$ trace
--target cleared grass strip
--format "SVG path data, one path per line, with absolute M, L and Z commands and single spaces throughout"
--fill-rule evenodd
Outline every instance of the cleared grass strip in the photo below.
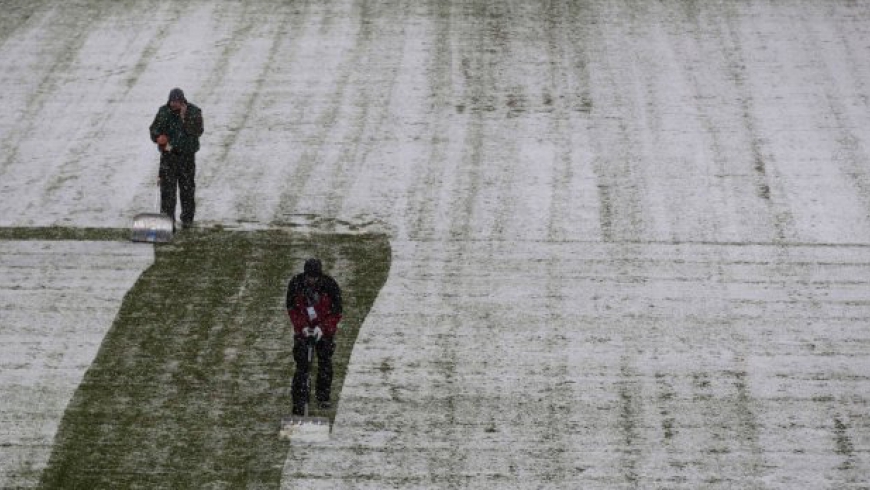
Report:
M 291 354 L 292 332 L 283 307 L 286 283 L 308 256 L 319 256 L 344 289 L 345 319 L 335 360 L 334 397 L 339 400 L 347 364 L 359 327 L 386 279 L 390 260 L 389 244 L 385 236 L 299 236 L 277 231 L 241 232 L 197 231 L 182 233 L 172 244 L 156 247 L 156 260 L 128 294 L 111 329 L 64 415 L 49 464 L 41 479 L 42 488 L 277 488 L 289 446 L 277 438 L 280 417 L 290 411 L 290 381 L 294 367 Z M 314 414 L 334 417 L 333 411 Z
M 123 241 L 129 240 L 131 232 L 129 229 L 105 228 L 83 228 L 61 227 L 0 227 L 0 240 L 63 240 L 96 241 L 110 240 Z

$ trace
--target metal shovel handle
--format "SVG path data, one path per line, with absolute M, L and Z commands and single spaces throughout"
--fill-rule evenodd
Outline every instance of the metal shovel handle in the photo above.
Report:
M 306 388 L 305 398 L 306 402 L 304 408 L 304 417 L 309 417 L 309 409 L 311 394 L 311 374 L 312 370 L 313 348 L 313 343 L 306 339 L 308 346 L 308 374 L 306 380 Z

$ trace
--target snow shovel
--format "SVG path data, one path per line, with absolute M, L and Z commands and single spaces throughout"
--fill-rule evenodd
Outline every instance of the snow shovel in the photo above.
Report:
M 172 237 L 174 229 L 174 220 L 170 217 L 164 214 L 158 212 L 156 213 L 141 213 L 135 216 L 133 220 L 132 233 L 131 238 L 133 242 L 165 243 L 170 241 Z M 156 206 L 159 212 L 159 188 L 158 186 Z
M 309 417 L 310 386 L 314 343 L 311 341 L 308 342 L 308 359 L 309 369 L 305 387 L 306 399 L 303 416 L 292 416 L 283 418 L 279 435 L 280 439 L 288 439 L 292 442 L 309 443 L 325 442 L 329 440 L 330 430 L 330 423 L 328 418 L 324 417 Z

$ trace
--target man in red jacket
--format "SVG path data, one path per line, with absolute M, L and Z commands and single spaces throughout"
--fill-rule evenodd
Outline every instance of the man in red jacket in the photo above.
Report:
M 312 257 L 304 263 L 304 272 L 293 277 L 288 284 L 286 303 L 286 307 L 295 332 L 293 354 L 297 368 L 292 383 L 293 415 L 302 415 L 309 396 L 308 378 L 311 367 L 308 357 L 308 345 L 313 343 L 318 363 L 318 371 L 315 386 L 315 396 L 321 409 L 331 408 L 330 398 L 333 373 L 332 359 L 336 346 L 334 338 L 342 315 L 342 301 L 340 288 L 335 280 L 330 276 L 323 274 L 321 260 Z

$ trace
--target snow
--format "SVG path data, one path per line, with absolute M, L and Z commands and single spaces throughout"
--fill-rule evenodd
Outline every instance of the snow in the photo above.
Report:
M 198 160 L 198 215 L 204 222 L 269 224 L 303 220 L 328 230 L 349 222 L 390 233 L 394 255 L 389 279 L 359 335 L 329 444 L 291 448 L 285 468 L 285 487 L 667 488 L 858 488 L 870 485 L 870 421 L 867 417 L 870 242 L 868 148 L 870 144 L 870 6 L 862 2 L 713 2 L 596 0 L 591 2 L 321 2 L 281 5 L 268 2 L 104 3 L 35 3 L 27 19 L 0 32 L 0 86 L 7 115 L 0 123 L 0 226 L 128 226 L 131 215 L 151 208 L 156 159 L 145 130 L 171 87 L 180 86 L 205 113 L 206 133 Z M 108 313 L 124 282 L 90 283 Z M 43 414 L 49 432 L 65 401 L 55 393 Z M 39 284 L 51 282 L 42 265 L 26 266 Z M 39 358 L 21 375 L 34 380 L 44 375 Z M 35 315 L 47 314 L 38 298 L 23 303 Z M 20 265 L 4 254 L 4 268 Z M 29 394 L 12 406 L 21 411 Z
M 82 242 L 0 241 L 0 355 L 0 438 L 0 484 L 4 487 L 28 487 L 37 484 L 39 472 L 47 464 L 56 432 L 67 403 L 93 360 L 106 333 L 111 326 L 123 297 L 154 258 L 152 247 L 109 242 Z

